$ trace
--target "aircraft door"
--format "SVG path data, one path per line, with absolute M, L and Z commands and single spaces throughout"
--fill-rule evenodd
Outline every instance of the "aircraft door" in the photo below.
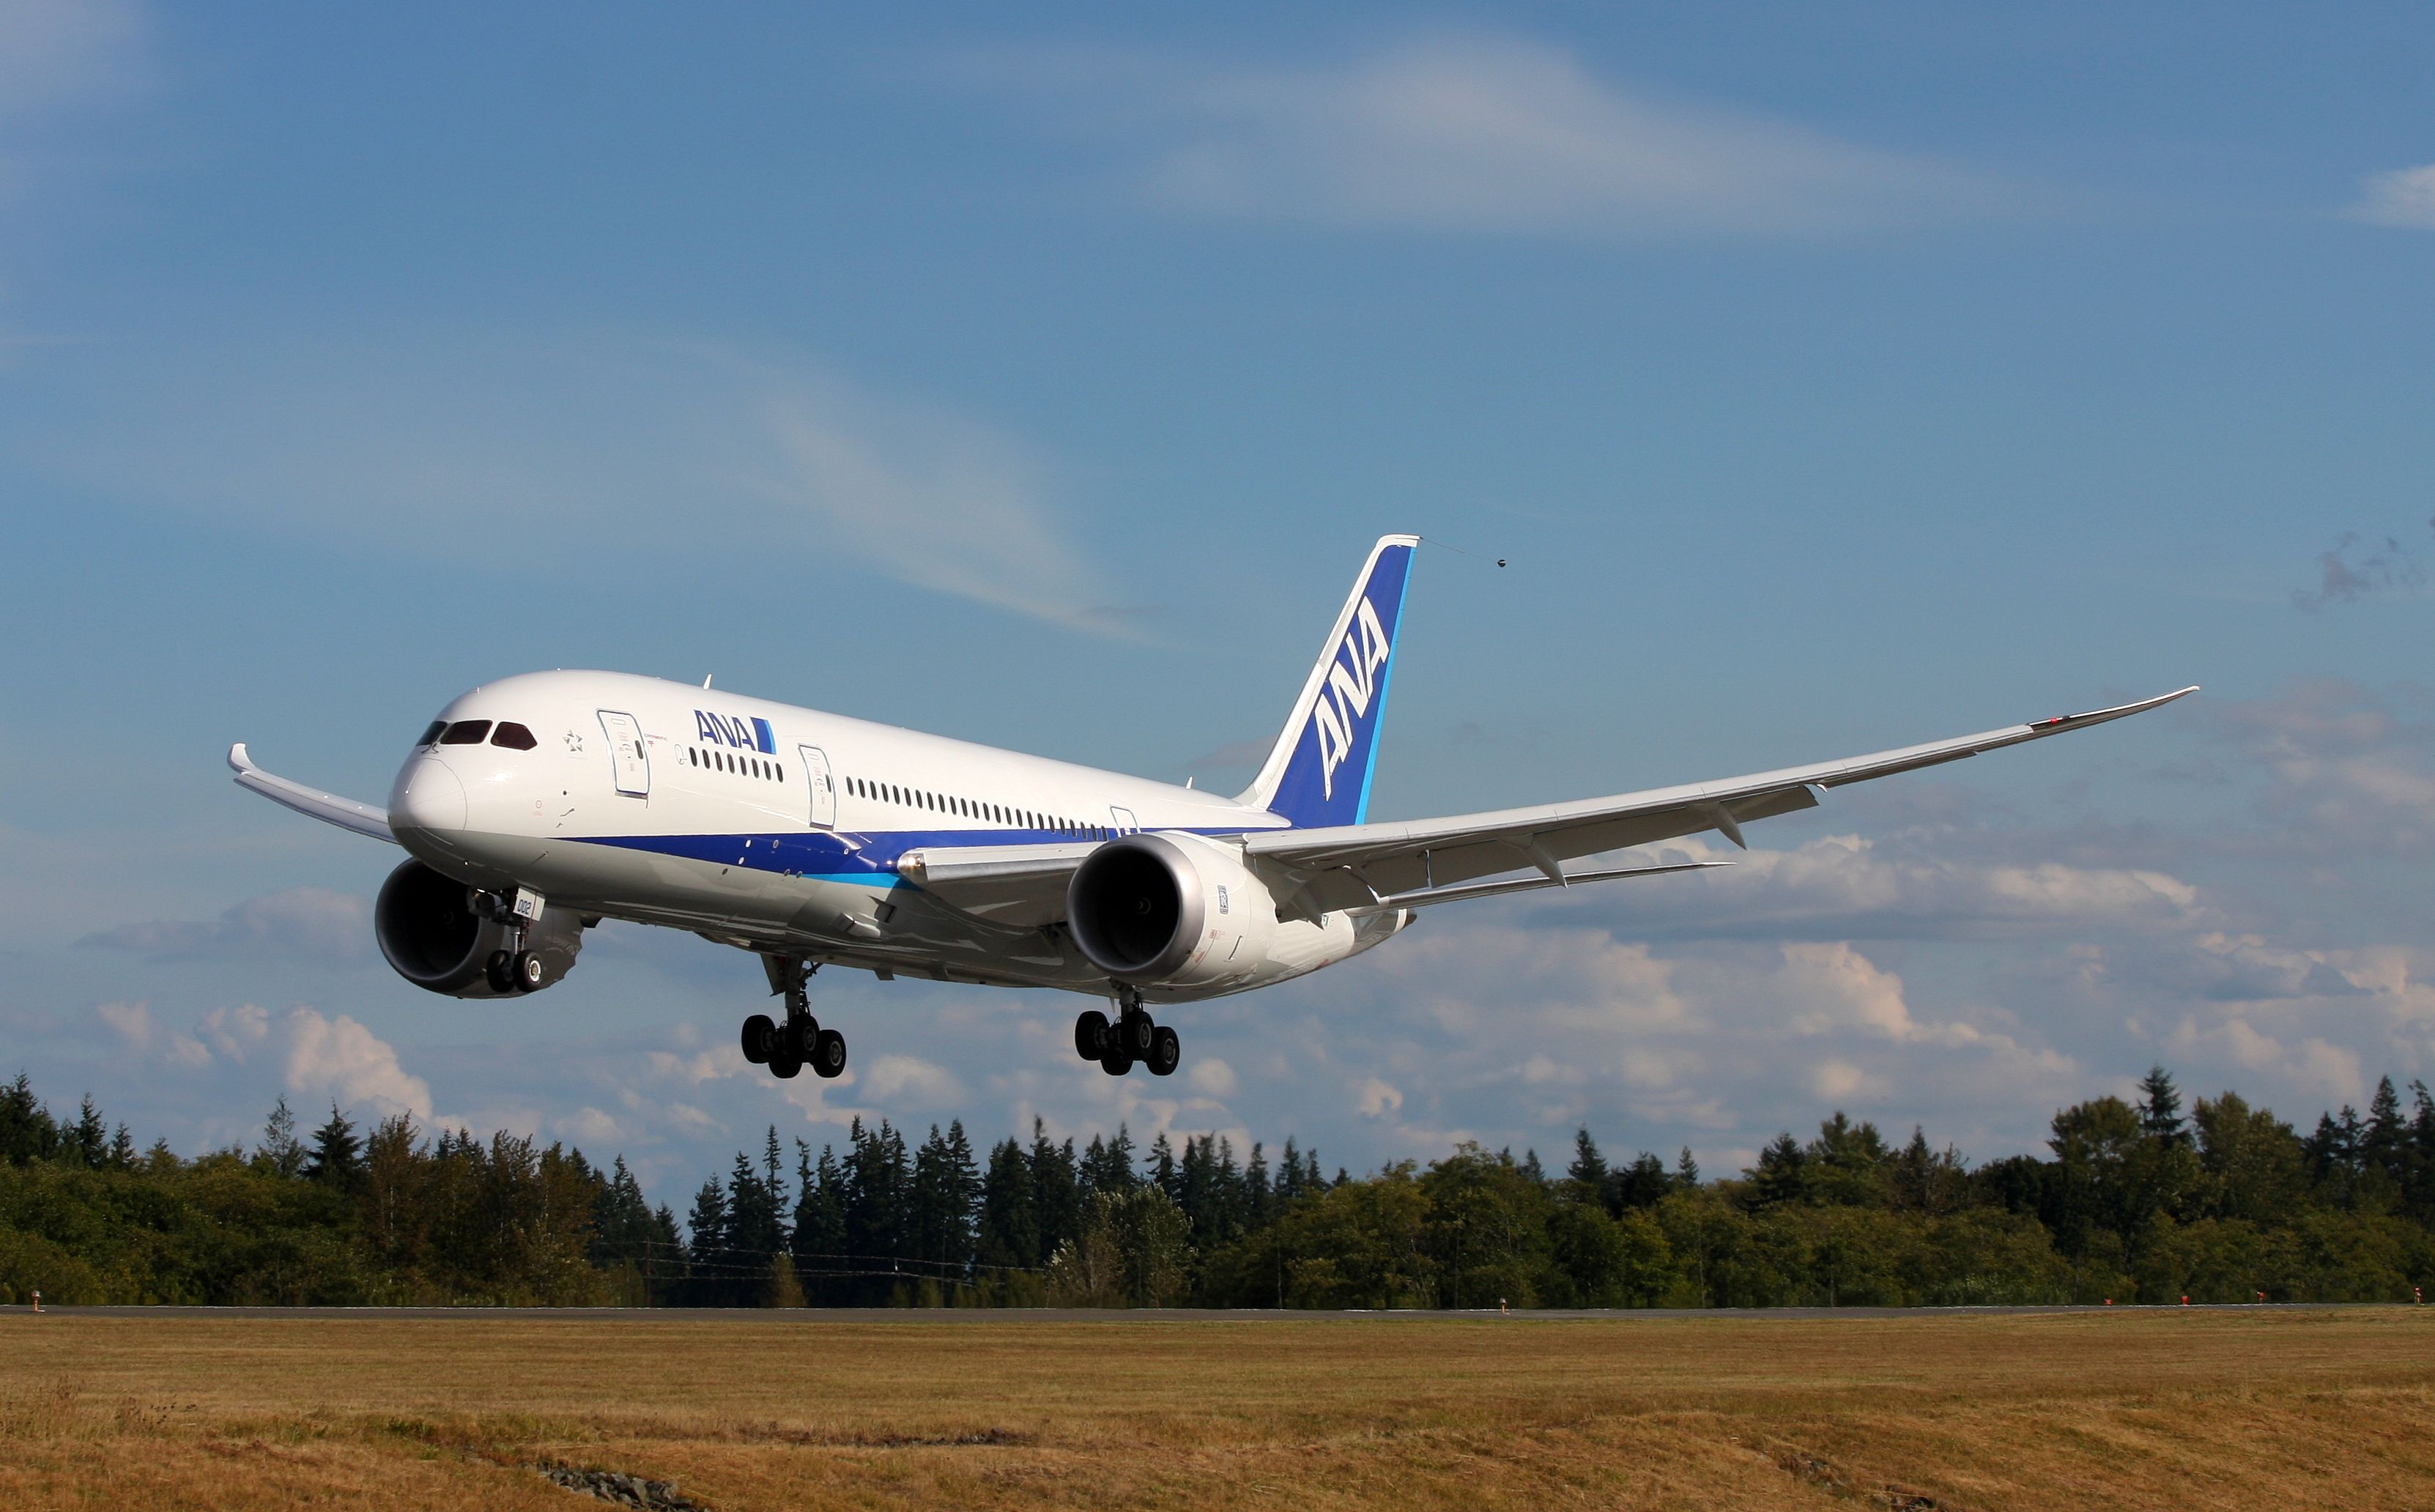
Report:
M 799 748 L 805 773 L 806 785 L 810 795 L 810 823 L 817 828 L 833 829 L 837 822 L 838 802 L 835 779 L 827 757 L 820 748 L 802 745 Z
M 637 720 L 629 713 L 602 710 L 598 715 L 611 747 L 614 786 L 619 795 L 647 798 L 649 790 L 649 774 L 647 745 Z
M 1119 834 L 1130 834 L 1139 833 L 1140 827 L 1135 815 L 1127 808 L 1112 806 L 1110 810 L 1114 828 Z

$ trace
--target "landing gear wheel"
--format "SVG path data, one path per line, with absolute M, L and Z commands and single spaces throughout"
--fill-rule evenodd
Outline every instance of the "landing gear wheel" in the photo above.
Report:
M 806 1015 L 790 1018 L 780 1032 L 780 1040 L 783 1050 L 791 1058 L 799 1062 L 809 1062 L 815 1059 L 815 1044 L 820 1030 L 817 1021 Z
M 519 991 L 527 992 L 539 989 L 544 983 L 546 969 L 544 962 L 537 953 L 529 951 L 517 952 L 511 963 L 510 970 L 515 987 Z
M 744 1019 L 741 1031 L 741 1051 L 748 1062 L 756 1065 L 768 1064 L 777 1036 L 777 1026 L 767 1014 L 753 1014 Z
M 803 1062 L 790 1055 L 773 1055 L 768 1063 L 768 1068 L 774 1076 L 783 1079 L 790 1079 L 798 1075 L 803 1068 Z
M 1180 1038 L 1174 1028 L 1159 1025 L 1153 1034 L 1151 1048 L 1144 1062 L 1153 1074 L 1161 1077 L 1172 1074 L 1180 1061 Z
M 1133 1058 L 1120 1050 L 1112 1050 L 1100 1059 L 1100 1064 L 1104 1072 L 1111 1076 L 1121 1076 L 1129 1074 L 1133 1064 Z
M 1148 1014 L 1136 1009 L 1124 1015 L 1117 1026 L 1117 1038 L 1129 1058 L 1148 1057 L 1152 1049 L 1156 1033 L 1156 1025 Z
M 1098 1009 L 1083 1011 L 1076 1021 L 1074 1032 L 1075 1048 L 1079 1057 L 1088 1062 L 1101 1059 L 1110 1040 L 1110 1024 L 1107 1016 Z
M 820 1029 L 814 1037 L 809 1063 L 818 1074 L 824 1078 L 834 1078 L 843 1073 L 847 1060 L 847 1049 L 843 1035 L 833 1029 Z
M 486 979 L 493 991 L 504 994 L 515 989 L 510 971 L 511 954 L 505 950 L 495 950 L 489 957 L 485 965 Z

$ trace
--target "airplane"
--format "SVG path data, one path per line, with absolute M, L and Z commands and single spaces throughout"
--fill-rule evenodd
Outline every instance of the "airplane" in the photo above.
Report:
M 2122 719 L 2196 690 L 1848 759 L 1628 794 L 1435 818 L 1371 822 L 1368 804 L 1417 536 L 1397 533 L 1375 542 L 1254 781 L 1234 798 L 830 713 L 637 675 L 563 670 L 514 676 L 467 691 L 430 721 L 398 772 L 385 810 L 272 776 L 237 743 L 228 754 L 239 785 L 299 812 L 407 851 L 379 890 L 372 923 L 384 957 L 409 983 L 461 999 L 501 998 L 545 988 L 568 974 L 587 931 L 607 918 L 681 929 L 758 954 L 784 1013 L 743 1019 L 741 1054 L 780 1078 L 844 1072 L 846 1041 L 810 1011 L 810 977 L 824 966 L 993 987 L 1053 988 L 1111 1000 L 1076 1019 L 1076 1054 L 1112 1075 L 1174 1074 L 1180 1036 L 1148 1010 L 1266 988 L 1372 950 L 1441 903 L 1730 865 L 1700 860 L 1566 869 L 1565 863 L 1713 831 L 1745 850 L 1744 824 L 1818 806 L 1830 789 Z

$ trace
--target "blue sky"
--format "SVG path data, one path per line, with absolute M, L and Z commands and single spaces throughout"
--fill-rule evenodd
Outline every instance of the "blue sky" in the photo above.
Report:
M 2435 706 L 2428 690 L 2435 157 L 2424 8 L 1716 9 L 1667 16 L 1562 9 L 798 12 L 421 7 L 409 15 L 0 3 L 0 1061 L 189 1149 L 250 1135 L 271 1098 L 392 1108 L 621 1149 L 671 1201 L 769 1123 L 820 1143 L 857 1111 L 912 1124 L 1290 1133 L 1356 1170 L 1471 1138 L 1553 1150 L 1586 1118 L 1611 1146 L 1693 1149 L 1719 1167 L 1839 1107 L 1991 1157 L 2033 1145 L 2055 1107 L 2167 1063 L 2198 1092 L 2232 1085 L 2294 1117 L 2435 1069 L 2427 863 L 2435 849 Z M 233 738 L 279 772 L 375 799 L 428 713 L 467 685 L 532 666 L 601 665 L 684 678 L 1158 776 L 1238 783 L 1279 718 L 1366 543 L 1390 528 L 1432 537 L 1416 571 L 1373 814 L 1389 817 L 1581 796 L 1874 749 L 2203 681 L 2206 696 L 2126 726 L 1864 789 L 1762 831 L 1738 871 L 1443 911 L 1384 951 L 1287 988 L 1179 1013 L 1191 1075 L 1112 1082 L 1070 1057 L 1067 998 L 830 978 L 820 1010 L 855 1045 L 852 1081 L 779 1087 L 734 1056 L 758 968 L 694 939 L 607 930 L 566 985 L 502 1009 L 423 995 L 380 966 L 363 919 L 389 855 L 238 793 L 219 762 Z

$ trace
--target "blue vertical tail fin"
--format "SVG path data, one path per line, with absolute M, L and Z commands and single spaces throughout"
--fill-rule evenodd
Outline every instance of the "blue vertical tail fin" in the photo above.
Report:
M 1237 800 L 1276 813 L 1302 829 L 1365 822 L 1379 730 L 1393 664 L 1394 645 L 1418 536 L 1390 534 L 1375 544 L 1284 728 L 1253 782 Z

